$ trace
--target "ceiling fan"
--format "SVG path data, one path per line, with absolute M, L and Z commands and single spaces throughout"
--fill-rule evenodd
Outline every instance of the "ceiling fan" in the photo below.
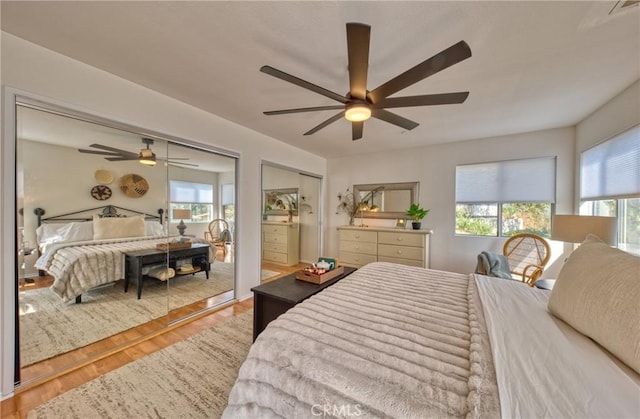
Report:
M 348 63 L 350 90 L 345 96 L 341 95 L 269 66 L 262 66 L 260 71 L 342 103 L 339 105 L 321 106 L 263 112 L 267 115 L 274 115 L 329 110 L 340 110 L 340 112 L 303 134 L 309 136 L 343 117 L 352 122 L 352 140 L 362 139 L 364 120 L 373 117 L 406 129 L 411 130 L 420 124 L 388 111 L 387 108 L 394 108 L 464 103 L 470 92 L 463 92 L 397 97 L 388 97 L 432 75 L 464 60 L 471 56 L 471 50 L 466 42 L 461 41 L 446 49 L 372 90 L 367 90 L 367 82 L 370 36 L 370 26 L 362 23 L 346 23 Z
M 179 160 L 188 160 L 188 158 L 174 158 L 174 157 L 166 159 L 162 158 L 157 158 L 155 154 L 150 147 L 154 142 L 154 140 L 149 138 L 142 138 L 142 143 L 146 145 L 146 148 L 142 148 L 139 153 L 130 152 L 125 150 L 99 144 L 92 144 L 88 146 L 98 150 L 82 149 L 78 149 L 79 152 L 84 153 L 108 156 L 104 158 L 109 161 L 122 161 L 137 160 L 141 163 L 146 165 L 153 166 L 159 161 L 163 161 L 172 166 L 189 166 L 198 167 L 198 165 L 183 162 Z

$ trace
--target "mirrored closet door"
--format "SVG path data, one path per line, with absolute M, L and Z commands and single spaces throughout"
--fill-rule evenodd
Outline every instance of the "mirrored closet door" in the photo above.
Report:
M 230 234 L 235 225 L 234 210 L 236 158 L 119 124 L 46 106 L 26 100 L 16 106 L 16 194 L 17 300 L 16 384 L 28 383 L 65 370 L 161 330 L 169 324 L 233 298 L 234 274 L 233 239 L 229 239 L 223 255 L 207 233 L 210 222 L 218 218 L 227 219 Z
M 268 163 L 263 163 L 262 168 L 263 209 L 262 234 L 262 281 L 267 280 L 280 274 L 294 271 L 304 265 L 318 261 L 320 254 L 321 211 L 320 204 L 321 178 L 295 170 Z

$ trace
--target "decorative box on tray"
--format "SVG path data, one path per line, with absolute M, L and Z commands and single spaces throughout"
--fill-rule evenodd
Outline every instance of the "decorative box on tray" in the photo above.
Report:
M 175 242 L 161 243 L 156 245 L 156 249 L 165 251 L 168 250 L 174 250 L 181 249 L 190 248 L 192 243 L 189 241 L 184 241 L 180 242 Z
M 296 279 L 317 284 L 321 284 L 334 278 L 344 273 L 344 266 L 339 266 L 339 267 L 321 274 L 316 274 L 304 270 L 296 271 Z

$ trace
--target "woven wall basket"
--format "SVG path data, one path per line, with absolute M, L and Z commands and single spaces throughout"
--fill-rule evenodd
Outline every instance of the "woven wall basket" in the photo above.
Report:
M 132 198 L 138 198 L 144 195 L 149 189 L 149 185 L 147 181 L 141 176 L 137 174 L 128 174 L 121 177 L 119 181 L 119 186 L 125 195 Z

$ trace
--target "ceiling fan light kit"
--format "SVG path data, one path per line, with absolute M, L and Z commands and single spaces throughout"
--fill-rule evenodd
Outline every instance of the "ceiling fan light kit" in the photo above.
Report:
M 366 104 L 353 103 L 346 106 L 345 111 L 345 117 L 348 121 L 355 122 L 359 122 L 367 120 L 371 117 L 371 108 Z
M 156 156 L 149 147 L 154 141 L 143 137 L 142 141 L 146 144 L 147 148 L 141 150 L 138 157 L 138 161 L 142 164 L 150 166 L 156 166 Z
M 363 137 L 363 122 L 372 117 L 400 127 L 407 130 L 412 130 L 420 124 L 385 109 L 390 108 L 455 104 L 463 103 L 470 92 L 460 92 L 400 97 L 388 97 L 440 71 L 471 57 L 471 50 L 466 42 L 461 41 L 446 49 L 372 90 L 367 90 L 368 64 L 371 26 L 360 23 L 346 23 L 349 81 L 350 91 L 344 96 L 269 66 L 260 67 L 261 72 L 314 92 L 341 103 L 340 105 L 310 107 L 263 112 L 266 116 L 317 111 L 339 110 L 339 112 L 303 134 L 309 136 L 343 117 L 352 123 L 352 139 L 357 140 Z

